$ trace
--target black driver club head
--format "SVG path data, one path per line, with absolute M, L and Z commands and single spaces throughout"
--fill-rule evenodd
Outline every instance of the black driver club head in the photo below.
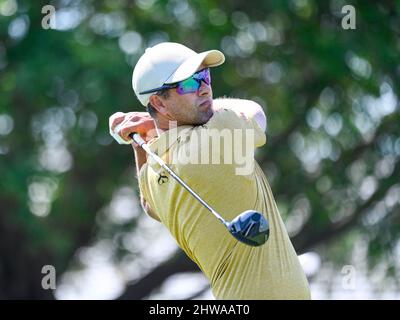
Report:
M 259 246 L 263 244 L 268 240 L 269 234 L 269 224 L 266 218 L 260 213 L 256 211 L 252 210 L 245 211 L 234 219 L 228 224 L 228 228 L 230 232 L 235 238 L 244 243 L 253 246 Z

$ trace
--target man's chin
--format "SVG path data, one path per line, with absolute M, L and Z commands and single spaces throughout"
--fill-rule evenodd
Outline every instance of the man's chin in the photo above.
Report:
M 208 108 L 205 112 L 201 114 L 201 119 L 202 121 L 201 125 L 202 125 L 206 123 L 211 119 L 214 114 L 214 110 L 212 108 Z

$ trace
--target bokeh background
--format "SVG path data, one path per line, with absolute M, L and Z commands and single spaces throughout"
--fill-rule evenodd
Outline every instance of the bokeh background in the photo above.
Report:
M 108 116 L 117 111 L 143 110 L 131 89 L 131 75 L 133 67 L 145 48 L 163 41 L 180 42 L 198 51 L 220 49 L 226 54 L 226 64 L 212 70 L 214 95 L 253 99 L 263 106 L 268 118 L 268 143 L 257 151 L 257 158 L 270 182 L 280 211 L 310 282 L 313 299 L 400 299 L 400 105 L 400 1 L 341 1 L 291 0 L 257 1 L 117 0 L 95 1 L 71 0 L 49 1 L 0 0 L 0 299 L 213 299 L 207 281 L 193 262 L 187 259 L 164 227 L 144 214 L 140 206 L 132 147 L 119 145 L 108 135 Z M 356 30 L 343 30 L 342 25 L 342 6 L 352 4 L 356 11 Z M 44 290 L 41 285 L 45 264 L 56 267 L 57 290 Z M 56 8 L 56 22 L 53 29 L 42 29 L 42 7 L 49 4 Z

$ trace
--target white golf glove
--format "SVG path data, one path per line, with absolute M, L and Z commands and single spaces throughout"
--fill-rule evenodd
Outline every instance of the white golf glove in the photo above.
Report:
M 128 141 L 124 140 L 119 134 L 119 132 L 124 124 L 125 124 L 125 121 L 121 123 L 114 128 L 114 131 L 111 130 L 111 126 L 109 132 L 112 137 L 120 144 L 131 144 L 133 141 L 133 139 L 131 139 Z

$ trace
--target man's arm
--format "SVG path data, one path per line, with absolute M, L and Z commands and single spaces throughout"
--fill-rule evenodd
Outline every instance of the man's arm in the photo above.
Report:
M 156 136 L 157 132 L 155 129 L 155 124 L 150 115 L 146 112 L 134 112 L 126 113 L 118 112 L 109 117 L 109 122 L 110 132 L 113 132 L 117 125 L 121 125 L 117 134 L 125 141 L 131 140 L 129 136 L 132 132 L 140 133 L 142 138 L 147 142 Z M 140 170 L 147 161 L 147 153 L 137 144 L 134 142 L 131 144 L 134 151 L 137 177 L 139 179 Z M 158 216 L 153 211 L 140 193 L 140 198 L 142 207 L 147 214 L 159 221 Z
M 217 111 L 223 109 L 229 109 L 237 113 L 237 114 L 245 116 L 248 119 L 253 118 L 264 132 L 267 130 L 267 121 L 266 116 L 262 107 L 257 103 L 251 100 L 240 99 L 234 98 L 219 98 L 215 99 L 213 103 L 214 111 Z
M 147 162 L 147 155 L 145 151 L 139 146 L 133 143 L 132 142 L 132 147 L 134 151 L 135 160 L 136 166 L 137 177 L 139 177 L 140 170 L 143 165 Z
M 139 176 L 141 167 L 147 162 L 147 153 L 139 146 L 135 144 L 131 144 L 134 150 L 135 157 L 136 169 L 138 179 L 140 178 Z M 158 216 L 156 215 L 147 202 L 143 197 L 142 193 L 140 193 L 140 199 L 141 205 L 144 211 L 150 216 L 156 220 L 160 221 Z

